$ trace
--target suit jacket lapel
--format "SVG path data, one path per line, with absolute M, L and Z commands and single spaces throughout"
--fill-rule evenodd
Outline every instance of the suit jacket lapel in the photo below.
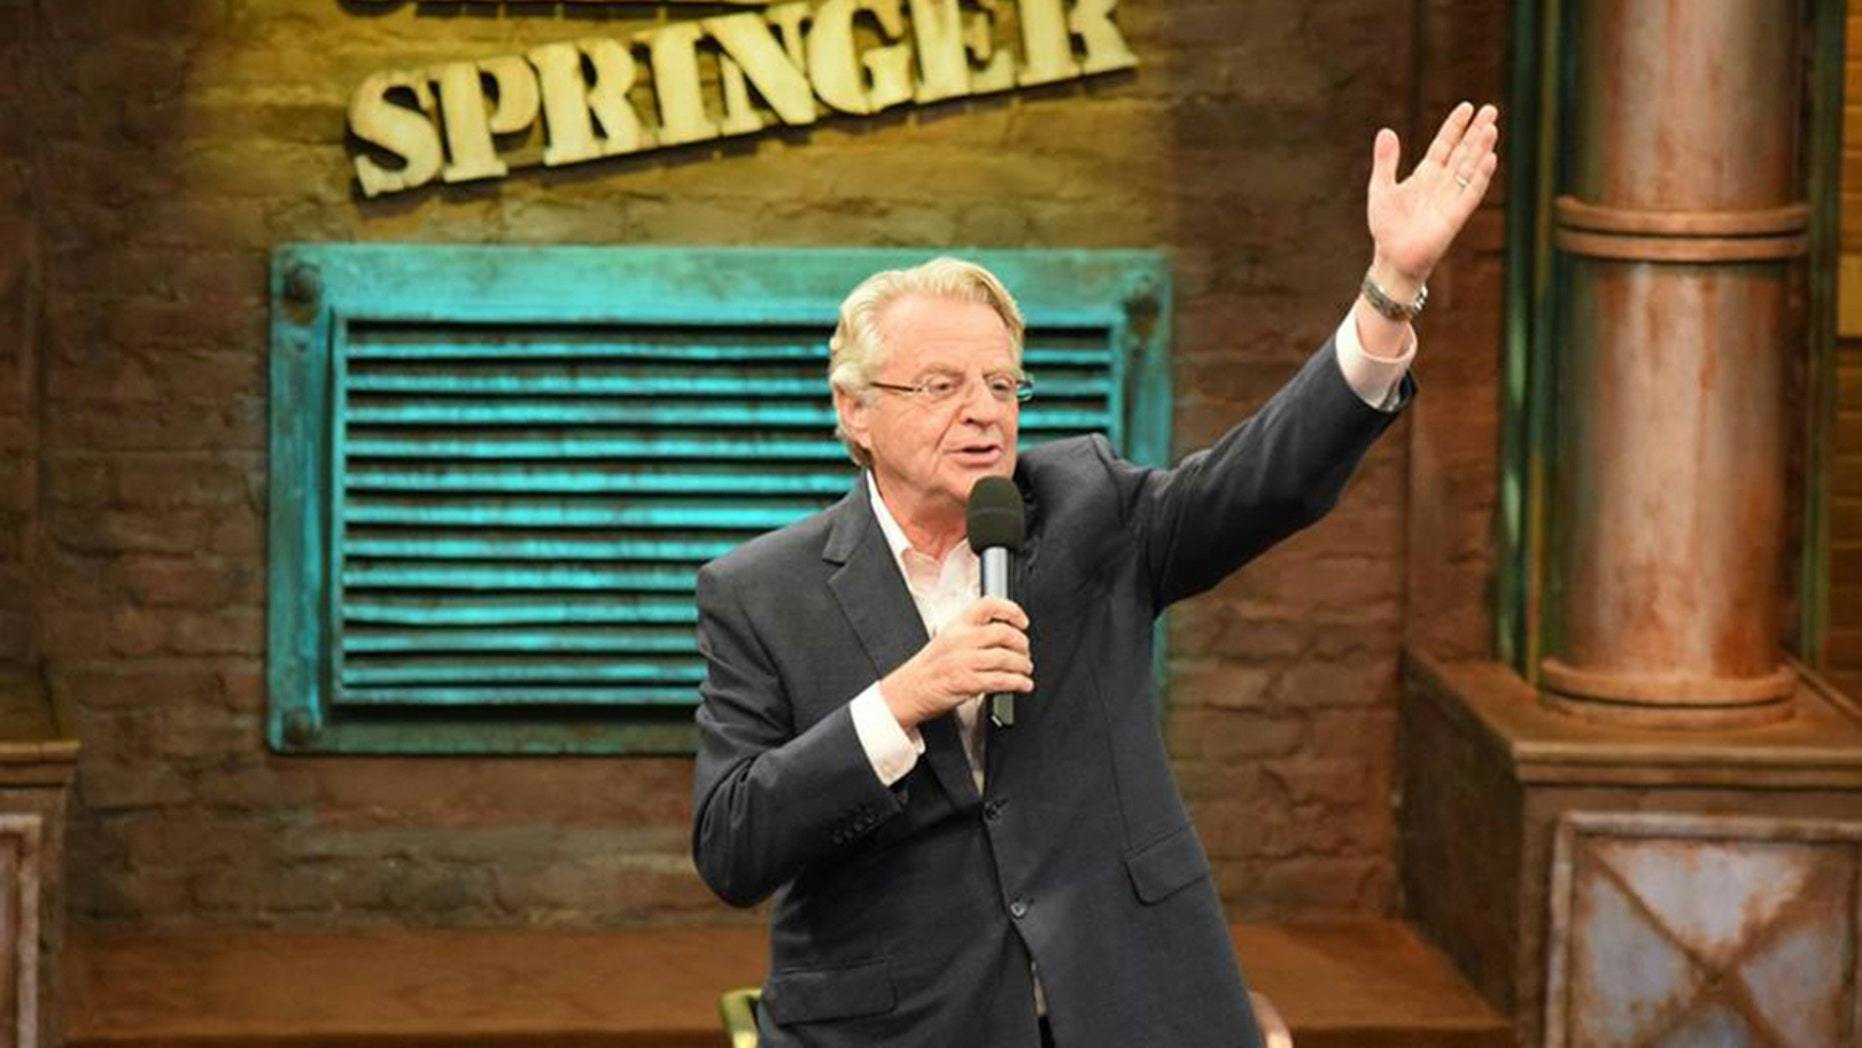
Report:
M 880 679 L 915 655 L 928 641 L 923 623 L 871 508 L 864 477 L 841 506 L 823 551 L 824 559 L 841 565 L 829 578 L 829 585 Z M 947 714 L 919 726 L 926 745 L 925 757 L 946 792 L 961 807 L 981 804 L 952 714 Z

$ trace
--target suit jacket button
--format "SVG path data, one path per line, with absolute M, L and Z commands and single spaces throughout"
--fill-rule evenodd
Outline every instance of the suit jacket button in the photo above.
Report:
M 993 822 L 999 819 L 1003 809 L 1006 805 L 1006 800 L 996 799 L 987 803 L 984 808 L 984 815 L 987 820 Z
M 1017 898 L 1010 903 L 1009 909 L 1011 916 L 1017 919 L 1021 919 L 1027 914 L 1029 907 L 1029 903 L 1024 899 Z

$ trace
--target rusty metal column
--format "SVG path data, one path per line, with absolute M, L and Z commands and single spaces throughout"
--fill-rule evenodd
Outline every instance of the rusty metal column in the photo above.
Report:
M 1580 0 L 1575 111 L 1570 118 L 1571 194 L 1555 201 L 1554 243 L 1569 258 L 1565 340 L 1559 351 L 1552 582 L 1556 592 L 1541 680 L 1548 703 L 1579 715 L 1654 726 L 1732 727 L 1788 717 L 1796 680 L 1779 649 L 1786 456 L 1783 378 L 1803 305 L 1790 294 L 1798 261 L 1807 253 L 1809 212 L 1798 150 L 1802 87 L 1797 0 Z

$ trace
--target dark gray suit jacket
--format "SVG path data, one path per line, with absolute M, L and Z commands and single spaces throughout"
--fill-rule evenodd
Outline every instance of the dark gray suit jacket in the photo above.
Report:
M 928 640 L 861 484 L 829 510 L 757 539 L 705 567 L 698 577 L 699 645 L 707 660 L 695 777 L 694 854 L 701 876 L 727 903 L 750 906 L 779 891 L 772 919 L 772 969 L 758 1010 L 764 1046 L 1032 1046 L 1038 1043 L 1029 961 L 1036 961 L 1055 1038 L 1063 1048 L 1256 1044 L 1257 1034 L 1208 864 L 1169 769 L 1152 669 L 1153 618 L 1169 604 L 1207 589 L 1273 543 L 1325 514 L 1371 443 L 1394 417 L 1366 406 L 1345 383 L 1329 341 L 1279 393 L 1216 444 L 1166 471 L 1121 462 L 1101 437 L 1064 440 L 1024 453 L 1015 476 L 1027 502 L 1029 529 L 1015 592 L 1028 613 L 1037 690 L 1019 700 L 1017 726 L 988 736 L 985 796 L 978 796 L 951 716 L 923 725 L 926 754 L 890 789 L 878 780 L 853 730 L 848 701 L 913 655 Z

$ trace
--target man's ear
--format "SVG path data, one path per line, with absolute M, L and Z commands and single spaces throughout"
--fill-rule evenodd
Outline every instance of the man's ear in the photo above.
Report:
M 833 394 L 841 431 L 858 446 L 866 450 L 870 457 L 871 451 L 869 405 L 864 398 L 835 387 Z

